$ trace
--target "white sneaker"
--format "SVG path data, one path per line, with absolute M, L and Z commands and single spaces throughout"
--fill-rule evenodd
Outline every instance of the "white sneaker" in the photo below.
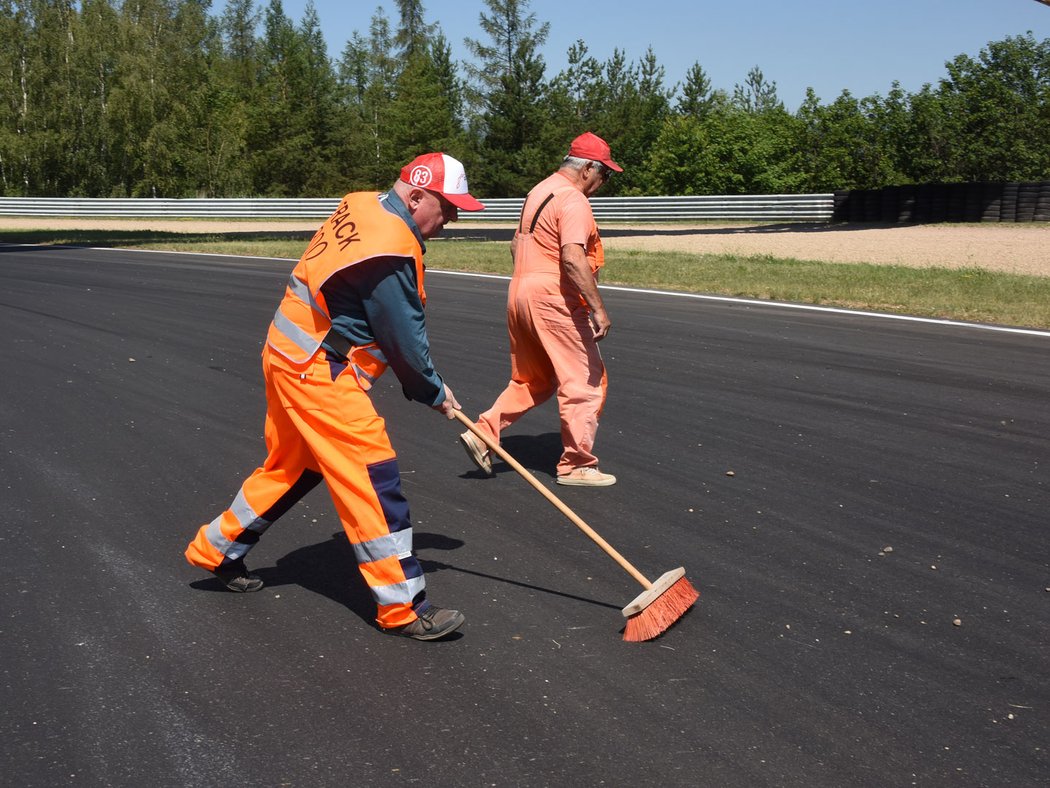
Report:
M 588 466 L 573 469 L 569 474 L 558 476 L 556 480 L 557 484 L 569 486 L 582 486 L 597 487 L 610 486 L 616 483 L 616 476 L 602 472 L 596 467 Z
M 491 459 L 487 447 L 469 430 L 460 435 L 460 440 L 467 454 L 477 467 L 489 476 L 493 475 Z

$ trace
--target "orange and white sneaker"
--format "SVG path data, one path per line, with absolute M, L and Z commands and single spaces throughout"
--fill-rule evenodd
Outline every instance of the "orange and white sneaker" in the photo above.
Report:
M 473 433 L 468 430 L 460 435 L 460 440 L 467 454 L 477 467 L 489 476 L 493 475 L 490 453 L 488 449 Z
M 570 473 L 558 476 L 556 480 L 557 484 L 571 486 L 601 487 L 614 485 L 617 479 L 614 475 L 601 472 L 597 467 L 589 466 L 572 469 Z

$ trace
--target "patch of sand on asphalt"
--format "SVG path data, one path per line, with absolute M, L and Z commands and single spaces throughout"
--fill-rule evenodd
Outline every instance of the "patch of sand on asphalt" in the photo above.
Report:
M 770 255 L 779 258 L 949 268 L 977 267 L 1004 272 L 1050 276 L 1050 223 L 899 225 L 832 224 L 816 223 L 658 225 L 600 224 L 607 250 L 677 251 L 698 254 Z M 257 221 L 231 220 L 112 219 L 31 217 L 0 217 L 0 229 L 140 230 L 191 233 L 270 232 L 313 232 L 322 220 Z M 506 229 L 510 223 L 486 223 L 469 220 L 458 223 L 456 228 Z

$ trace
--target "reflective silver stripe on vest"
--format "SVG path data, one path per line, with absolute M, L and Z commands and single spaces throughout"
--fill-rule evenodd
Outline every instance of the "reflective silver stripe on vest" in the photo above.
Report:
M 290 275 L 288 286 L 292 293 L 301 300 L 310 305 L 312 309 L 327 318 L 327 314 L 316 301 L 308 285 L 293 274 Z
M 272 521 L 266 520 L 258 516 L 247 502 L 242 489 L 238 493 L 228 510 L 234 517 L 243 530 L 248 530 L 261 534 L 271 525 Z M 210 522 L 206 531 L 206 536 L 209 542 L 222 554 L 231 559 L 237 559 L 243 557 L 252 545 L 239 543 L 230 540 L 222 533 L 221 526 L 223 516 L 222 514 Z
M 404 582 L 381 586 L 371 586 L 370 590 L 374 599 L 378 605 L 387 605 L 412 604 L 412 600 L 420 593 L 425 590 L 425 578 L 421 576 L 417 578 L 411 578 Z
M 369 563 L 392 557 L 404 558 L 411 554 L 412 546 L 412 528 L 407 528 L 400 531 L 384 535 L 362 543 L 353 543 L 353 549 L 358 563 Z
M 302 329 L 282 313 L 279 306 L 273 318 L 274 327 L 290 341 L 302 350 L 308 357 L 314 355 L 321 343 L 307 332 Z
M 275 328 L 302 351 L 309 358 L 320 348 L 320 342 L 293 322 L 282 313 L 279 305 L 274 316 L 273 323 Z M 307 284 L 293 274 L 289 275 L 288 288 L 292 295 L 310 306 L 312 310 L 321 315 L 328 321 L 329 317 L 316 300 Z
M 384 353 L 377 347 L 369 347 L 354 347 L 350 354 L 351 366 L 359 381 L 368 384 L 361 386 L 367 391 L 375 382 L 378 379 L 379 375 L 374 376 L 363 369 L 358 362 L 358 355 L 363 354 L 367 355 L 383 365 L 380 374 L 387 368 L 388 363 Z
M 376 378 L 370 375 L 356 365 L 353 365 L 353 372 L 357 377 L 359 382 L 363 380 L 369 385 L 363 387 L 363 389 L 367 391 L 375 382 Z

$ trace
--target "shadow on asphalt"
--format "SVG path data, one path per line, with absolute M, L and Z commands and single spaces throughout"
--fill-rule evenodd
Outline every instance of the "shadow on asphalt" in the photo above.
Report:
M 296 585 L 323 596 L 347 608 L 368 625 L 375 627 L 375 604 L 356 568 L 356 559 L 345 533 L 341 531 L 332 534 L 331 539 L 295 550 L 278 559 L 275 566 L 253 568 L 269 589 L 292 585 Z M 618 609 L 617 606 L 535 585 L 458 566 L 454 564 L 418 556 L 420 552 L 457 550 L 464 545 L 464 541 L 443 535 L 417 531 L 414 538 L 414 550 L 425 573 L 429 575 L 437 572 L 452 571 L 608 608 Z M 216 578 L 210 577 L 190 583 L 191 588 L 202 591 L 229 593 Z
M 441 562 L 424 559 L 419 560 L 427 574 L 439 571 L 453 571 L 501 583 L 550 595 L 581 602 L 598 607 L 620 610 L 622 606 L 599 601 L 594 599 L 567 593 L 549 588 L 486 573 Z
M 374 626 L 375 604 L 356 568 L 357 562 L 345 533 L 341 531 L 333 534 L 329 540 L 297 549 L 278 559 L 275 566 L 251 568 L 263 581 L 267 590 L 295 584 L 326 597 L 346 607 L 366 622 Z M 190 584 L 193 589 L 228 593 L 218 578 L 210 577 Z
M 560 435 L 557 431 L 535 435 L 503 435 L 501 442 L 502 448 L 520 464 L 535 475 L 554 479 L 556 465 L 563 449 Z M 497 456 L 493 456 L 493 473 L 497 475 L 506 473 L 515 474 L 514 469 Z M 474 469 L 461 474 L 462 478 L 492 479 L 480 470 Z

